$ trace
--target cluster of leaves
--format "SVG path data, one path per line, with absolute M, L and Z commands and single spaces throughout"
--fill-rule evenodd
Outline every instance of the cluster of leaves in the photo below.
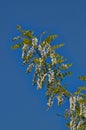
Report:
M 70 129 L 71 130 L 85 130 L 86 126 L 86 95 L 85 90 L 86 92 L 86 86 L 80 86 L 80 88 L 79 86 L 77 90 L 72 96 L 71 95 L 69 100 L 70 104 L 69 109 L 65 110 L 65 119 L 70 119 L 70 121 L 66 123 L 68 124 L 66 124 Z M 85 81 L 84 78 L 85 77 L 86 77 L 86 76 L 81 76 L 80 75 L 79 79 Z
M 86 94 L 82 93 L 82 90 L 86 90 L 86 88 L 85 86 L 79 87 L 77 91 L 73 94 L 72 94 L 66 89 L 64 84 L 63 83 L 63 79 L 67 76 L 71 76 L 72 72 L 67 69 L 73 65 L 70 63 L 65 62 L 66 60 L 64 57 L 57 53 L 56 54 L 56 49 L 60 48 L 61 47 L 65 45 L 63 43 L 55 45 L 52 44 L 52 42 L 55 38 L 59 37 L 55 34 L 50 35 L 41 41 L 35 35 L 33 31 L 29 30 L 24 30 L 18 25 L 17 24 L 17 28 L 21 35 L 14 38 L 12 39 L 18 43 L 12 46 L 12 49 L 19 49 L 19 47 L 22 51 L 22 54 L 23 64 L 28 66 L 26 72 L 29 73 L 33 70 L 34 72 L 33 80 L 33 84 L 37 86 L 37 89 L 42 89 L 45 83 L 46 85 L 46 96 L 48 101 L 47 104 L 48 108 L 50 108 L 53 104 L 55 98 L 56 98 L 58 102 L 58 106 L 62 105 L 63 102 L 65 98 L 69 100 L 70 100 L 71 97 L 76 97 L 81 96 L 82 98 L 82 100 L 76 100 L 75 105 L 75 110 L 71 112 L 70 107 L 65 113 L 65 118 L 70 118 L 70 124 L 71 122 L 71 118 L 73 118 L 73 120 L 76 116 L 76 125 L 82 120 L 82 116 L 80 114 L 80 105 L 83 103 L 86 109 Z M 82 80 L 86 81 L 86 76 L 80 76 L 79 79 Z M 85 130 L 83 129 L 84 127 L 85 129 L 86 125 L 82 125 L 77 130 Z M 44 32 L 42 34 L 39 35 L 42 36 L 46 33 Z M 76 129 L 72 129 L 73 127 L 70 129 L 72 130 L 76 130 Z M 86 120 L 86 117 L 85 120 L 84 124 L 85 124 Z M 81 127 L 83 126 L 83 128 Z

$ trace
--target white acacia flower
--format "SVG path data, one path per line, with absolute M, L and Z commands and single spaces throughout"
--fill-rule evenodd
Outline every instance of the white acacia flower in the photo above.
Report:
M 28 45 L 26 44 L 24 44 L 22 48 L 22 51 L 24 51 L 28 49 Z
M 34 53 L 34 48 L 33 47 L 31 48 L 30 49 L 27 53 L 27 57 L 28 57 Z
M 84 104 L 80 103 L 80 115 L 83 115 L 83 105 Z
M 30 72 L 34 66 L 34 64 L 32 62 L 28 67 L 26 71 L 26 72 Z
M 40 45 L 38 45 L 38 49 L 41 53 L 42 49 L 42 46 Z
M 77 97 L 77 101 L 83 100 L 82 99 L 82 97 L 78 95 Z
M 76 101 L 76 96 L 72 96 L 72 98 L 71 96 L 69 100 L 70 104 L 70 111 L 75 111 Z
M 83 109 L 83 115 L 85 119 L 86 117 L 86 106 L 84 104 Z
M 25 54 L 25 52 L 27 52 L 29 47 L 28 46 L 27 44 L 24 44 L 22 48 L 22 58 L 24 58 Z
M 72 116 L 71 118 L 70 125 L 70 130 L 77 130 L 76 127 L 76 118 Z
M 37 73 L 41 71 L 41 65 L 40 64 L 36 64 L 35 69 L 36 74 Z
M 43 82 L 47 74 L 46 73 L 41 76 L 41 81 Z
M 77 126 L 77 130 L 79 130 L 80 126 L 82 125 L 83 121 L 82 120 L 80 121 L 79 122 Z
M 51 71 L 49 71 L 48 78 L 48 82 L 50 83 L 54 81 L 54 73 L 51 69 Z
M 22 54 L 22 58 L 24 58 L 25 54 L 23 50 Z
M 63 101 L 62 94 L 59 94 L 57 97 L 58 101 L 58 105 L 60 105 Z
M 53 100 L 51 96 L 48 100 L 47 106 L 50 107 L 53 105 Z
M 73 120 L 71 120 L 70 123 L 70 130 L 73 130 Z
M 52 58 L 51 61 L 52 61 L 52 65 L 55 65 L 57 63 L 56 58 Z
M 42 81 L 41 83 L 40 79 L 38 79 L 37 84 L 37 86 L 38 84 L 37 89 L 41 89 L 42 87 Z
M 32 39 L 32 43 L 33 47 L 37 46 L 38 40 L 36 37 Z
M 52 65 L 56 64 L 56 58 L 54 54 L 54 52 L 50 53 L 50 54 Z
M 37 84 L 37 86 L 38 84 L 37 89 L 41 89 L 44 81 L 47 74 L 46 73 L 44 74 L 40 74 L 38 79 Z
M 67 64 L 63 64 L 61 65 L 63 69 L 68 69 L 68 68 Z
M 39 63 L 40 61 L 39 65 L 41 66 L 43 62 L 43 58 L 39 58 Z

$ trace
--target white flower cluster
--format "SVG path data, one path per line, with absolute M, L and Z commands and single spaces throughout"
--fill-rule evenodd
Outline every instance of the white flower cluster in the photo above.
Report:
M 47 55 L 51 50 L 51 48 L 49 44 L 47 42 L 46 44 L 43 48 L 40 44 L 38 47 L 39 52 L 40 51 L 42 57 L 47 57 Z
M 34 66 L 34 64 L 32 62 L 27 68 L 26 72 L 30 72 Z
M 48 75 L 48 80 L 49 84 L 54 82 L 54 71 L 50 69 Z
M 46 74 L 43 73 L 39 75 L 41 76 L 38 77 L 37 84 L 37 86 L 38 84 L 37 89 L 41 89 L 45 78 L 47 74 L 45 73 Z
M 22 48 L 22 58 L 24 58 L 25 54 L 28 50 L 28 48 L 29 48 L 27 44 L 24 44 Z
M 59 94 L 57 97 L 58 101 L 58 105 L 61 105 L 63 101 L 63 96 L 62 98 L 63 94 Z
M 53 97 L 49 97 L 47 105 L 49 109 L 53 104 Z
M 64 69 L 68 69 L 68 68 L 67 64 L 63 64 L 60 66 Z
M 79 122 L 77 126 L 77 130 L 79 130 L 83 122 L 82 120 L 80 121 Z
M 69 100 L 70 104 L 70 109 L 71 113 L 73 111 L 75 111 L 76 101 L 76 96 L 71 96 Z
M 86 105 L 84 103 L 80 103 L 80 116 L 84 116 L 82 117 L 86 118 Z M 77 101 L 83 100 L 82 99 L 82 97 L 81 96 L 77 96 Z
M 38 42 L 38 40 L 35 36 L 32 40 L 32 43 L 33 47 L 36 47 Z
M 32 45 L 32 49 L 31 47 L 30 49 L 27 53 L 27 57 L 29 57 L 34 53 L 34 49 Z
M 57 63 L 56 58 L 54 52 L 50 53 L 50 54 L 52 65 L 55 65 Z
M 41 66 L 43 62 L 43 58 L 39 58 L 39 62 L 40 66 Z
M 40 51 L 42 57 L 43 57 L 47 58 L 47 54 L 49 54 L 51 59 L 52 65 L 55 65 L 57 63 L 55 55 L 55 52 L 51 50 L 51 48 L 50 44 L 46 43 L 46 44 L 43 48 L 40 44 L 38 47 L 39 52 Z
M 31 56 L 33 52 L 35 47 L 37 46 L 38 39 L 36 37 L 32 39 L 32 47 L 29 51 L 28 48 L 29 50 L 29 45 L 28 44 L 24 44 L 22 48 L 22 58 L 26 57 L 25 56 L 26 53 L 29 58 L 30 54 Z
M 40 72 L 41 70 L 41 65 L 40 64 L 36 64 L 35 68 L 35 72 L 36 74 Z
M 70 113 L 73 114 L 75 112 L 76 108 L 75 109 L 76 105 L 76 96 L 71 96 L 69 100 L 70 104 Z M 75 129 L 76 127 L 75 118 L 72 114 L 70 124 L 70 130 L 77 130 Z
M 76 127 L 76 122 L 74 117 L 72 115 L 70 123 L 70 130 L 77 130 Z
M 75 110 L 76 112 L 76 107 L 75 109 L 76 105 L 77 101 L 79 104 L 80 111 L 79 116 L 82 117 L 80 116 L 84 117 L 85 120 L 86 118 L 86 105 L 83 103 L 78 101 L 82 100 L 82 97 L 80 96 L 74 96 L 70 97 L 70 101 L 69 99 L 70 103 L 70 113 L 72 114 L 74 114 Z M 75 116 L 73 115 L 71 116 L 70 126 L 70 130 L 79 130 L 82 125 L 84 121 L 84 120 L 80 118 L 79 122 L 78 123 L 76 127 L 76 125 Z

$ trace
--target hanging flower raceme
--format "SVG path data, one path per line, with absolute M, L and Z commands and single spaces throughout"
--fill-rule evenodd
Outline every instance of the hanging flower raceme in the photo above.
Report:
M 73 111 L 74 112 L 75 111 L 76 101 L 76 96 L 71 96 L 69 100 L 70 104 L 70 111 L 72 112 Z
M 32 46 L 35 48 L 37 46 L 38 40 L 35 36 L 33 39 L 32 37 Z
M 38 50 L 40 51 L 41 57 L 47 58 L 48 54 L 51 52 L 51 48 L 49 44 L 47 42 L 45 46 L 42 46 L 40 43 L 38 46 Z
M 25 57 L 27 52 L 29 48 L 30 47 L 26 44 L 24 44 L 22 48 L 22 58 L 24 58 Z
M 20 43 L 15 46 L 13 46 L 14 49 L 23 47 L 22 48 L 22 53 L 23 63 L 28 65 L 26 66 L 28 66 L 26 71 L 29 73 L 32 70 L 33 66 L 35 71 L 34 76 L 33 83 L 37 85 L 37 89 L 42 89 L 44 85 L 45 82 L 47 87 L 46 96 L 48 100 L 48 101 L 47 105 L 49 109 L 53 104 L 55 96 L 58 100 L 58 105 L 61 105 L 63 101 L 64 97 L 68 97 L 69 95 L 64 86 L 62 82 L 63 78 L 69 74 L 70 73 L 62 72 L 68 69 L 70 65 L 62 64 L 65 60 L 64 61 L 63 56 L 59 56 L 61 55 L 55 53 L 55 49 L 59 48 L 59 47 L 63 46 L 63 44 L 57 45 L 52 45 L 51 42 L 58 36 L 56 35 L 51 35 L 49 36 L 40 43 L 39 42 L 37 38 L 33 35 L 32 31 L 28 30 L 29 31 L 22 30 L 20 26 L 18 26 L 18 29 L 21 33 L 21 40 L 18 36 L 16 39 L 13 40 L 20 39 Z M 71 114 L 75 112 L 76 110 L 76 97 L 71 96 L 70 99 L 70 112 Z M 74 118 L 72 115 L 70 124 L 71 130 L 75 130 L 75 116 Z M 85 106 L 79 106 L 82 107 L 82 116 L 83 114 L 85 118 L 86 116 L 86 111 Z
M 37 82 L 37 89 L 41 89 L 43 87 L 43 83 L 45 79 L 47 74 L 46 73 L 43 73 L 39 74 L 39 76 Z
M 31 71 L 34 66 L 34 64 L 32 62 L 27 68 L 26 72 L 28 73 L 31 72 Z
M 56 59 L 54 52 L 50 53 L 50 54 L 52 65 L 56 65 L 57 62 Z
M 50 97 L 49 98 L 47 104 L 48 108 L 50 108 L 53 104 L 53 96 L 52 96 Z
M 49 84 L 54 82 L 54 77 L 55 79 L 54 72 L 54 71 L 50 69 L 48 75 L 48 80 Z
M 63 101 L 63 93 L 60 93 L 60 95 L 59 93 L 57 97 L 58 101 L 58 105 L 59 107 L 62 103 Z
M 86 105 L 83 101 L 83 97 L 78 95 L 70 97 L 70 101 L 69 99 L 70 103 L 70 116 L 71 114 L 70 119 L 70 130 L 83 130 L 85 129 L 82 129 L 86 127 Z

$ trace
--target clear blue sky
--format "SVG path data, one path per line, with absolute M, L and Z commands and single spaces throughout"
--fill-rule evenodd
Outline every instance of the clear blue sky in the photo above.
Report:
M 22 62 L 20 53 L 17 51 L 13 52 L 10 48 L 10 47 L 13 43 L 12 42 L 12 37 L 16 36 L 18 34 L 16 30 L 16 24 L 20 24 L 23 28 L 28 28 L 33 30 L 37 32 L 38 33 L 47 30 L 52 33 L 52 32 L 55 33 L 59 34 L 60 41 L 65 43 L 65 47 L 60 51 L 60 53 L 66 56 L 73 65 L 72 69 L 73 71 L 73 79 L 70 78 L 70 81 L 71 85 L 69 85 L 68 90 L 70 86 L 71 91 L 75 91 L 77 86 L 79 83 L 77 79 L 77 75 L 86 74 L 86 1 L 84 0 L 48 0 L 42 0 L 44 1 L 36 0 L 14 0 L 16 1 L 8 0 L 1 0 L 0 3 L 0 130 L 68 130 L 66 129 L 64 120 L 60 117 L 59 119 L 56 115 L 57 112 L 63 113 L 63 109 L 59 108 L 55 105 L 51 110 L 47 111 L 45 110 L 46 106 L 45 93 L 42 92 L 44 91 L 37 91 L 35 87 L 32 86 L 32 81 L 31 83 L 32 75 L 29 75 L 31 76 L 25 74 L 25 68 L 22 67 Z

